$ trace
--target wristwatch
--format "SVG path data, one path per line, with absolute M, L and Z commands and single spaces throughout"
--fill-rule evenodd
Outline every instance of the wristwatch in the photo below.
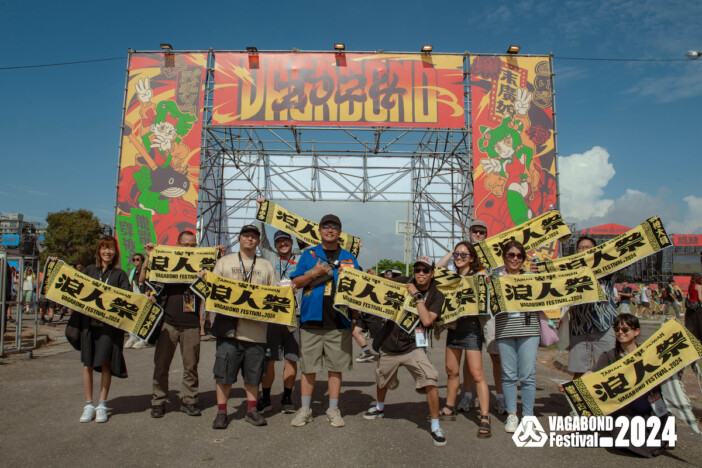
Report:
M 413 294 L 414 299 L 418 301 L 419 300 L 423 298 L 423 297 L 422 293 L 418 291 L 417 293 Z

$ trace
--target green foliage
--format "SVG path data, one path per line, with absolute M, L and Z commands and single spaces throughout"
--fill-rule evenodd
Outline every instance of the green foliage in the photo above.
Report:
M 378 268 L 380 272 L 390 269 L 395 269 L 400 271 L 404 276 L 405 272 L 405 263 L 396 260 L 384 259 L 380 259 L 378 262 Z M 375 273 L 375 265 L 372 265 L 370 269 Z
M 49 214 L 46 219 L 47 223 L 47 230 L 45 238 L 46 249 L 41 253 L 41 262 L 44 263 L 48 257 L 57 257 L 71 265 L 81 262 L 85 265 L 94 263 L 97 245 L 102 235 L 101 228 L 98 218 L 90 211 L 81 209 L 73 211 L 67 209 L 62 211 Z

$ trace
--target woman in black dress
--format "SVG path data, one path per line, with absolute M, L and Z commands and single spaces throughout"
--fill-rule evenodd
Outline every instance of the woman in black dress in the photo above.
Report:
M 124 331 L 83 315 L 80 324 L 80 344 L 81 360 L 83 364 L 83 386 L 86 402 L 80 422 L 91 422 L 94 418 L 96 422 L 108 422 L 108 410 L 106 402 L 111 382 L 112 375 L 121 378 L 127 378 L 127 371 L 123 353 Z M 96 252 L 95 263 L 87 266 L 82 273 L 111 286 L 131 291 L 128 275 L 117 266 L 119 259 L 119 251 L 116 239 L 108 236 L 101 239 Z M 93 404 L 93 373 L 94 369 L 102 373 L 99 404 L 96 409 Z

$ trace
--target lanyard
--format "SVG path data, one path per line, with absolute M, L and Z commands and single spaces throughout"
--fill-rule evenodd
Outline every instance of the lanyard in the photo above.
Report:
M 99 280 L 106 284 L 107 284 L 108 281 L 111 275 L 112 271 L 113 270 L 110 270 L 108 275 L 107 278 L 103 279 L 103 274 L 108 271 L 107 270 L 104 272 L 100 271 L 100 276 Z
M 247 272 L 244 266 L 240 252 L 238 252 L 238 255 L 242 271 L 243 281 L 249 283 L 250 283 L 251 277 L 252 277 L 255 266 L 256 260 L 256 256 L 254 256 L 252 264 L 250 269 L 247 274 Z
M 279 268 L 281 279 L 281 280 L 286 278 L 286 273 L 291 265 L 295 262 L 290 262 L 290 258 L 292 258 L 292 254 L 291 256 L 286 258 L 286 266 L 284 270 L 282 267 L 282 261 L 283 257 L 279 257 Z

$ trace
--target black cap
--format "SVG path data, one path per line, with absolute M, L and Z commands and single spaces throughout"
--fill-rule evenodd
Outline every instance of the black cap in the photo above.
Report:
M 327 214 L 322 217 L 322 218 L 320 222 L 320 227 L 327 223 L 331 223 L 336 224 L 341 228 L 342 225 L 340 219 L 335 215 L 331 214 Z
M 280 239 L 287 239 L 292 240 L 292 238 L 290 234 L 284 231 L 280 230 L 278 230 L 274 235 L 274 243 L 276 242 Z
M 255 232 L 256 235 L 260 237 L 260 232 L 258 228 L 254 225 L 249 224 L 242 227 L 239 234 L 240 236 L 246 232 Z

